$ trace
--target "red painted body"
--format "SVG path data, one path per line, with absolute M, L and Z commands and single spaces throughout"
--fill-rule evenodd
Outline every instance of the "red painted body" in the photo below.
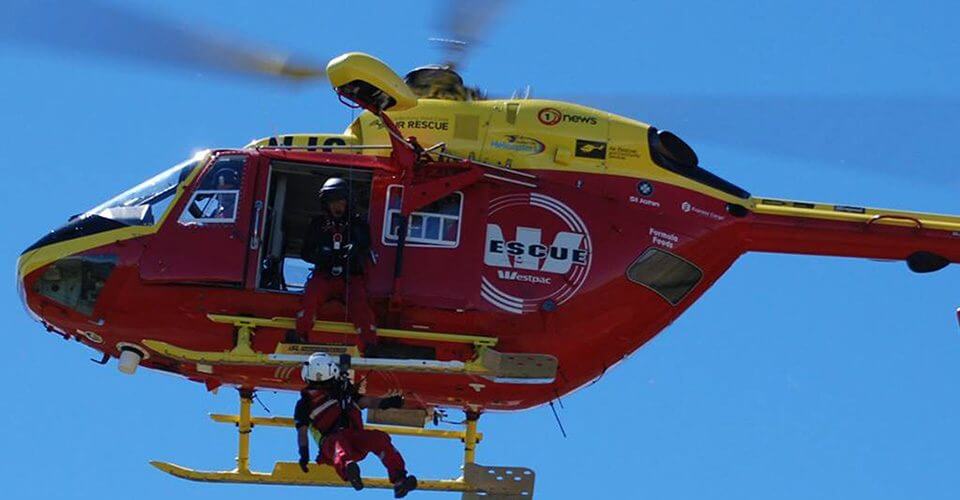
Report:
M 918 250 L 932 251 L 956 263 L 960 258 L 960 245 L 948 233 L 888 225 L 865 227 L 861 224 L 752 214 L 731 216 L 724 201 L 668 184 L 655 183 L 650 205 L 630 201 L 637 191 L 637 178 L 540 170 L 537 190 L 487 180 L 464 185 L 459 244 L 454 248 L 405 247 L 402 279 L 394 281 L 396 248 L 382 239 L 387 186 L 402 183 L 400 171 L 389 158 L 314 152 L 247 150 L 231 153 L 250 155 L 244 180 L 236 224 L 228 226 L 184 226 L 176 223 L 194 185 L 178 201 L 163 227 L 157 233 L 88 250 L 90 254 L 117 254 L 119 262 L 101 292 L 92 317 L 80 314 L 32 292 L 43 267 L 23 278 L 29 307 L 54 329 L 75 337 L 78 330 L 93 330 L 105 340 L 99 345 L 79 336 L 79 340 L 117 357 L 116 343 L 154 339 L 197 351 L 224 351 L 234 347 L 234 327 L 209 321 L 207 314 L 214 313 L 263 317 L 293 317 L 300 306 L 300 295 L 256 289 L 260 248 L 250 248 L 253 226 L 255 201 L 265 201 L 271 159 L 363 169 L 373 174 L 370 215 L 373 249 L 380 258 L 367 275 L 368 293 L 379 326 L 498 337 L 498 351 L 552 354 L 560 360 L 557 381 L 542 385 L 496 384 L 484 379 L 462 376 L 389 373 L 370 373 L 366 389 L 373 396 L 400 389 L 419 404 L 492 410 L 519 410 L 542 404 L 585 385 L 659 333 L 699 298 L 745 251 L 757 251 L 901 259 Z M 550 280 L 549 284 L 507 282 L 486 259 L 490 225 L 498 226 L 506 241 L 513 240 L 518 226 L 539 229 L 543 247 L 527 251 L 550 252 L 575 261 L 557 263 L 563 273 L 526 272 Z M 626 277 L 626 269 L 649 247 L 661 247 L 695 264 L 704 273 L 700 282 L 676 305 Z M 303 384 L 295 370 L 252 367 L 217 367 L 213 374 L 197 372 L 198 367 L 153 355 L 142 363 L 147 367 L 176 373 L 210 386 L 225 384 L 256 388 L 299 390 Z M 253 340 L 254 349 L 271 353 L 286 332 L 262 327 Z M 472 349 L 452 344 L 436 344 L 438 360 L 465 359 Z M 345 307 L 335 300 L 319 308 L 318 319 L 344 321 Z M 562 247 L 548 248 L 562 231 L 581 252 L 564 254 Z M 322 335 L 312 341 L 356 343 L 356 336 Z M 523 309 L 523 315 L 503 309 L 512 305 Z M 547 298 L 556 306 L 554 310 L 542 307 Z M 514 261 L 513 270 L 526 271 Z

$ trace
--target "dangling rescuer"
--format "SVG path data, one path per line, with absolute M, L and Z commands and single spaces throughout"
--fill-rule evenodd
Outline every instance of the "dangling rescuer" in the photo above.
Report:
M 319 452 L 316 458 L 316 463 L 332 465 L 338 476 L 359 491 L 364 488 L 358 463 L 371 452 L 377 455 L 387 470 L 389 479 L 394 484 L 394 498 L 402 498 L 417 487 L 417 477 L 407 474 L 402 456 L 392 444 L 390 436 L 383 431 L 363 429 L 361 408 L 399 408 L 403 406 L 403 397 L 399 395 L 382 398 L 361 395 L 345 375 L 341 375 L 339 366 L 335 359 L 324 353 L 317 353 L 312 355 L 302 369 L 302 377 L 307 385 L 301 392 L 301 397 L 295 406 L 294 419 L 296 424 L 300 467 L 305 473 L 309 471 L 309 449 L 307 431 L 311 431 L 318 443 Z
M 370 232 L 368 223 L 348 205 L 349 186 L 343 179 L 332 177 L 327 179 L 320 191 L 322 214 L 312 219 L 307 232 L 304 236 L 301 257 L 315 266 L 306 284 L 300 310 L 297 314 L 296 329 L 300 341 L 307 342 L 315 319 L 317 308 L 335 295 L 342 297 L 346 305 L 349 318 L 358 328 L 360 336 L 359 348 L 363 351 L 377 343 L 375 318 L 368 301 L 364 276 L 364 267 L 369 260 Z

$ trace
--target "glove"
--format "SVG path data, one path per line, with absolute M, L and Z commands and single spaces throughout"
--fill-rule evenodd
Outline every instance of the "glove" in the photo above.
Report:
M 301 446 L 299 449 L 299 465 L 301 470 L 305 473 L 309 472 L 308 464 L 310 460 L 309 459 L 309 450 L 307 446 Z
M 402 395 L 395 395 L 390 397 L 382 398 L 380 401 L 378 407 L 379 409 L 402 408 L 404 404 L 404 399 Z

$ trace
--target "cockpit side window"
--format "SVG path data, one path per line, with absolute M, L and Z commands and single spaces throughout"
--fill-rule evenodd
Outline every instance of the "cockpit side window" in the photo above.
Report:
M 226 155 L 218 158 L 204 175 L 181 215 L 179 220 L 181 224 L 233 223 L 236 219 L 244 168 L 247 157 L 240 155 Z

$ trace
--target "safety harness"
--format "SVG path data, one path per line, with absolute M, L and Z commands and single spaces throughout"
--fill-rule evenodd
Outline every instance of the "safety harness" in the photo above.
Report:
M 322 447 L 322 441 L 324 437 L 332 435 L 346 428 L 351 428 L 359 430 L 363 428 L 361 410 L 355 400 L 355 391 L 348 380 L 341 380 L 339 387 L 333 388 L 324 387 L 316 388 L 309 387 L 303 390 L 303 394 L 310 403 L 311 410 L 309 416 L 311 422 L 310 431 L 318 445 Z M 331 421 L 328 416 L 331 411 L 337 412 L 337 417 Z

